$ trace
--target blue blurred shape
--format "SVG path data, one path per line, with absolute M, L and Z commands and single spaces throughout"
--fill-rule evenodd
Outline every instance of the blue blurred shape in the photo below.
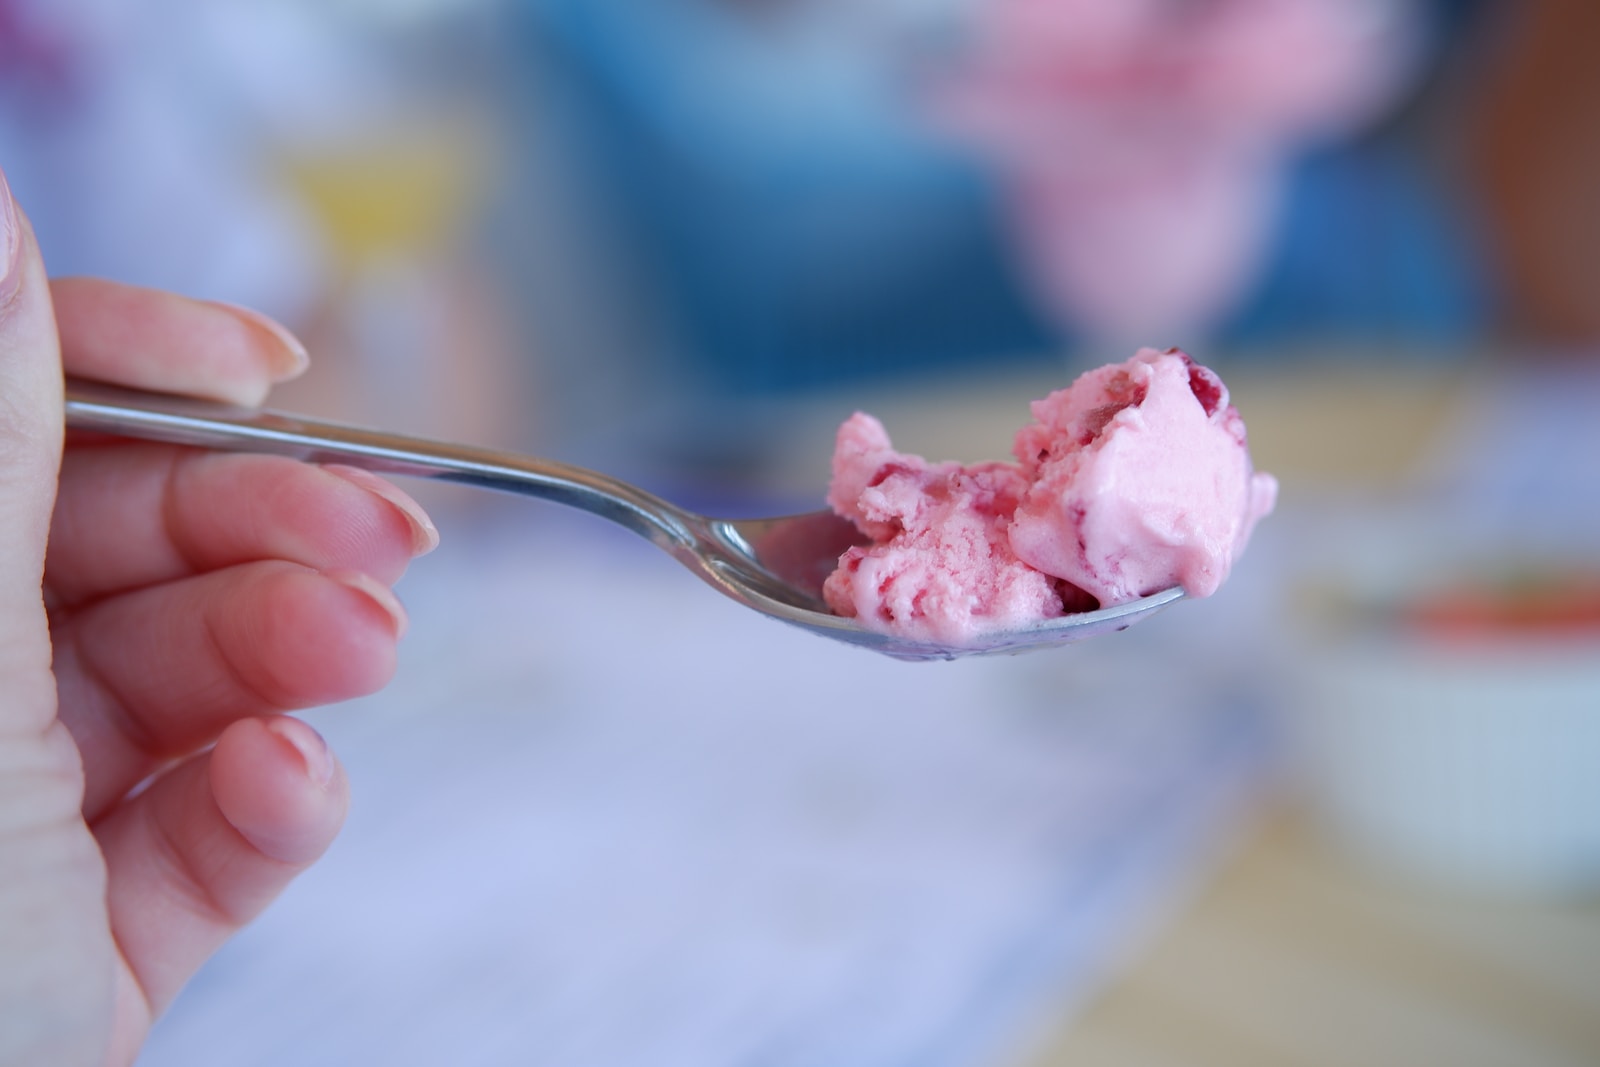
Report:
M 967 365 L 1048 361 L 1073 344 L 1029 305 L 1000 222 L 996 190 L 976 155 L 934 134 L 917 105 L 918 77 L 958 31 L 955 5 L 667 0 L 521 0 L 516 26 L 571 120 L 563 134 L 609 222 L 626 234 L 629 254 L 667 308 L 678 337 L 651 358 L 680 360 L 671 374 L 711 394 L 768 394 L 855 379 Z M 1297 166 L 1271 269 L 1219 337 L 1185 339 L 1193 345 L 1305 351 L 1323 340 L 1345 345 L 1400 341 L 1404 349 L 1444 349 L 1477 333 L 1489 320 L 1493 301 L 1470 217 L 1447 175 L 1430 171 L 1427 114 L 1309 157 Z M 1466 29 L 1461 3 L 1434 0 L 1441 52 Z M 1120 352 L 1094 352 L 1093 362 L 1124 357 Z
M 963 361 L 998 352 L 1042 352 L 1049 337 L 1020 297 L 993 214 L 992 194 L 972 162 L 921 133 L 909 96 L 916 44 L 901 25 L 875 23 L 833 5 L 725 5 L 683 0 L 636 4 L 620 0 L 526 0 L 524 25 L 577 113 L 571 137 L 604 202 L 634 238 L 634 251 L 676 312 L 683 349 L 726 390 L 773 391 L 871 374 Z

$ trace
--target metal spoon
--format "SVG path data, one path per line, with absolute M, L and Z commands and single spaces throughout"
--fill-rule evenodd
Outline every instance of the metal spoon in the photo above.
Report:
M 69 380 L 66 393 L 66 424 L 77 429 L 226 451 L 272 453 L 315 462 L 337 462 L 385 474 L 415 476 L 516 493 L 575 507 L 615 522 L 656 544 L 717 590 L 749 608 L 815 633 L 907 660 L 953 659 L 964 656 L 1015 652 L 1064 644 L 1123 629 L 1184 596 L 1179 587 L 1107 609 L 1066 615 L 1027 629 L 989 634 L 958 648 L 883 634 L 831 613 L 821 597 L 822 583 L 846 548 L 863 540 L 851 524 L 826 510 L 778 518 L 716 519 L 689 512 L 634 486 L 593 471 L 519 454 L 409 437 L 293 415 Z

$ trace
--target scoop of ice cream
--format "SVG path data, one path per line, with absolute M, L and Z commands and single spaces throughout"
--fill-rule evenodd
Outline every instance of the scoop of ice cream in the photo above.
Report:
M 1090 371 L 1071 386 L 1032 404 L 1035 422 L 1018 433 L 1014 452 L 1031 483 L 1009 526 L 1009 540 L 1018 557 L 1030 565 L 1082 588 L 1104 605 L 1120 603 L 1180 584 L 1189 596 L 1204 597 L 1217 591 L 1257 522 L 1274 507 L 1278 485 L 1270 475 L 1253 471 L 1243 422 L 1219 377 L 1180 351 L 1142 350 L 1126 363 Z
M 881 423 L 859 412 L 839 428 L 828 500 L 835 511 L 853 522 L 873 543 L 848 549 L 823 589 L 834 612 L 907 637 L 958 645 L 986 633 L 1020 629 L 1069 612 L 1122 603 L 1178 584 L 1196 598 L 1216 592 L 1257 521 L 1275 505 L 1276 481 L 1252 469 L 1243 424 L 1220 378 L 1178 350 L 1142 349 L 1126 363 L 1099 368 L 1033 404 L 1034 421 L 1017 433 L 1013 463 L 935 463 L 895 450 Z
M 839 514 L 850 519 L 876 543 L 849 549 L 824 585 L 824 597 L 834 612 L 917 639 L 958 645 L 983 632 L 1021 628 L 1063 613 L 1062 596 L 1053 578 L 1019 561 L 1008 540 L 1008 526 L 1029 484 L 1020 468 L 1010 463 L 930 464 L 920 457 L 894 451 L 882 424 L 868 414 L 856 413 L 839 430 L 829 502 Z

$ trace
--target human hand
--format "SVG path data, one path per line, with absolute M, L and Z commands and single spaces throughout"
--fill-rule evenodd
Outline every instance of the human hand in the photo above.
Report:
M 279 327 L 247 311 L 90 279 L 47 280 L 31 230 L 0 180 L 0 1064 L 131 1064 L 153 1020 L 208 956 L 326 849 L 342 822 L 348 799 L 346 777 L 315 731 L 281 711 L 345 699 L 381 688 L 390 675 L 406 616 L 388 586 L 437 537 L 422 511 L 394 487 L 360 471 L 101 438 L 63 440 L 61 371 L 134 386 L 257 404 L 272 383 L 303 370 L 305 354 Z

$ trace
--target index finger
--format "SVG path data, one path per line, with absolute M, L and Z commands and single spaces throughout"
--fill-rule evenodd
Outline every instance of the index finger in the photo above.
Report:
M 53 279 L 50 286 L 60 334 L 63 368 L 69 374 L 147 390 L 205 397 L 247 405 L 259 405 L 272 385 L 300 375 L 310 363 L 305 349 L 286 328 L 257 311 L 96 278 L 70 277 Z

